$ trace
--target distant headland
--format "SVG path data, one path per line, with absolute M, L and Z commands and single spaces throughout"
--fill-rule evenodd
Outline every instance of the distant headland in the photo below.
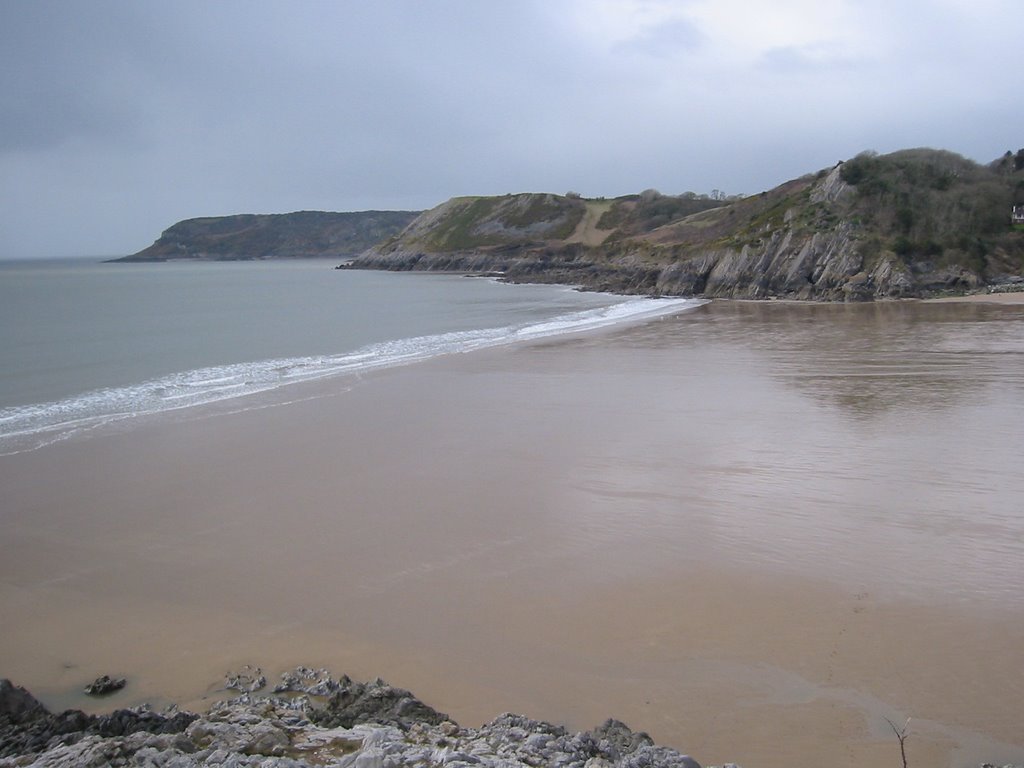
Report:
M 398 233 L 420 213 L 415 211 L 378 211 L 344 212 L 301 211 L 281 214 L 245 214 L 187 219 L 166 229 L 152 245 L 134 254 L 111 260 L 117 262 L 159 262 L 177 260 L 210 261 L 227 261 L 302 258 L 348 259 L 381 241 Z

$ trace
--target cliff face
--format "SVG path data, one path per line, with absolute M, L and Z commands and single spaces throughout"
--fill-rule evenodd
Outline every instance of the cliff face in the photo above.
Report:
M 866 154 L 817 174 L 790 181 L 770 191 L 738 200 L 710 200 L 694 196 L 666 197 L 652 191 L 611 201 L 535 195 L 456 199 L 423 214 L 401 234 L 364 252 L 352 266 L 389 269 L 496 271 L 513 281 L 560 282 L 619 292 L 739 298 L 777 297 L 810 300 L 863 300 L 959 293 L 993 284 L 1021 281 L 1024 270 L 1024 233 L 1010 224 L 1012 204 L 1024 202 L 1024 170 L 1005 163 L 982 166 L 948 152 L 912 150 L 881 157 Z
M 349 258 L 400 231 L 417 217 L 418 212 L 392 211 L 373 211 L 340 213 L 309 211 L 264 215 L 252 214 L 191 219 L 180 222 L 167 229 L 155 243 L 142 251 L 114 261 L 131 262 L 148 262 L 184 259 L 225 261 L 279 258 Z

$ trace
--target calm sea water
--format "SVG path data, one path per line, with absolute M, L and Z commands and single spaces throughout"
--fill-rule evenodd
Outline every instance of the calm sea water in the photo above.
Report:
M 686 307 L 686 302 L 648 300 L 574 291 L 558 286 L 516 286 L 467 277 L 334 270 L 329 262 L 311 261 L 131 265 L 79 260 L 0 262 L 0 452 L 27 450 L 113 420 L 240 397 L 310 379 L 404 363 L 448 353 L 602 326 Z

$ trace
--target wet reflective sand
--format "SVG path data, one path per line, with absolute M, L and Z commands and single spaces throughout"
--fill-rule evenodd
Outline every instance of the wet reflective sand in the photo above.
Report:
M 229 668 L 252 662 L 271 672 L 302 662 L 404 685 L 468 725 L 509 710 L 587 728 L 612 715 L 711 764 L 732 760 L 747 766 L 896 765 L 899 749 L 884 718 L 910 722 L 910 764 L 956 766 L 1024 759 L 1019 713 L 1024 710 L 1024 471 L 1024 308 L 1000 305 L 903 303 L 845 307 L 716 302 L 693 313 L 614 332 L 477 353 L 288 392 L 292 404 L 206 418 L 183 414 L 112 434 L 1 459 L 0 671 L 57 705 L 83 705 L 78 688 L 98 673 L 126 674 L 132 681 L 116 704 L 165 698 L 200 706 Z

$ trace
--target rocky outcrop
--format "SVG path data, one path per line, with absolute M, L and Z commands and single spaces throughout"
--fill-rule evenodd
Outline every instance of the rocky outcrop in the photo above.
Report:
M 0 766 L 26 765 L 83 765 L 91 763 L 66 760 L 54 762 L 24 761 L 20 757 L 55 751 L 59 753 L 74 752 L 72 747 L 87 739 L 100 743 L 141 734 L 135 741 L 142 743 L 149 736 L 157 735 L 167 737 L 182 733 L 199 716 L 181 712 L 160 714 L 145 710 L 118 710 L 108 715 L 94 716 L 71 710 L 56 714 L 50 713 L 25 689 L 14 685 L 8 680 L 0 680 Z M 15 762 L 4 758 L 19 758 Z
M 447 715 L 436 711 L 414 697 L 409 691 L 391 686 L 380 679 L 364 684 L 353 681 L 344 675 L 338 682 L 322 707 L 310 710 L 310 720 L 320 726 L 350 728 L 359 724 L 370 723 L 393 726 L 406 731 L 415 724 L 438 725 L 450 719 Z
M 174 260 L 228 261 L 291 258 L 322 258 L 341 259 L 353 257 L 371 246 L 396 234 L 416 218 L 419 212 L 397 211 L 329 212 L 302 211 L 293 213 L 260 215 L 254 214 L 189 219 L 177 223 L 165 230 L 154 244 L 134 254 L 112 261 L 125 262 L 156 262 Z
M 856 301 L 921 295 L 925 291 L 953 290 L 961 287 L 952 273 L 944 278 L 920 275 L 916 277 L 890 255 L 883 255 L 872 264 L 866 259 L 862 244 L 852 226 L 842 225 L 829 232 L 800 233 L 791 229 L 774 230 L 756 242 L 737 247 L 703 252 L 668 265 L 658 275 L 655 292 L 668 295 L 702 295 L 707 297 L 753 299 L 776 298 L 803 300 Z
M 250 693 L 216 704 L 204 715 L 178 713 L 170 717 L 132 710 L 131 717 L 117 713 L 103 719 L 72 712 L 52 716 L 27 692 L 4 681 L 0 682 L 0 768 L 129 765 L 189 768 L 200 766 L 262 766 L 269 768 L 424 766 L 515 768 L 552 765 L 561 768 L 701 768 L 695 759 L 654 743 L 648 735 L 635 732 L 619 721 L 609 720 L 591 731 L 571 732 L 560 726 L 507 713 L 479 728 L 463 728 L 406 692 L 379 680 L 363 684 L 347 679 L 331 680 L 323 670 L 300 669 L 283 677 L 284 689 L 260 698 Z M 102 725 L 116 716 L 126 721 L 120 730 Z M 326 701 L 315 691 L 331 691 Z
M 225 676 L 225 688 L 229 690 L 234 690 L 242 692 L 254 692 L 262 689 L 266 686 L 267 682 L 266 678 L 259 667 L 254 667 L 251 665 L 245 665 L 239 670 Z
M 84 691 L 87 695 L 94 696 L 105 696 L 115 692 L 124 688 L 127 682 L 125 678 L 112 678 L 107 675 L 103 675 L 85 687 Z

